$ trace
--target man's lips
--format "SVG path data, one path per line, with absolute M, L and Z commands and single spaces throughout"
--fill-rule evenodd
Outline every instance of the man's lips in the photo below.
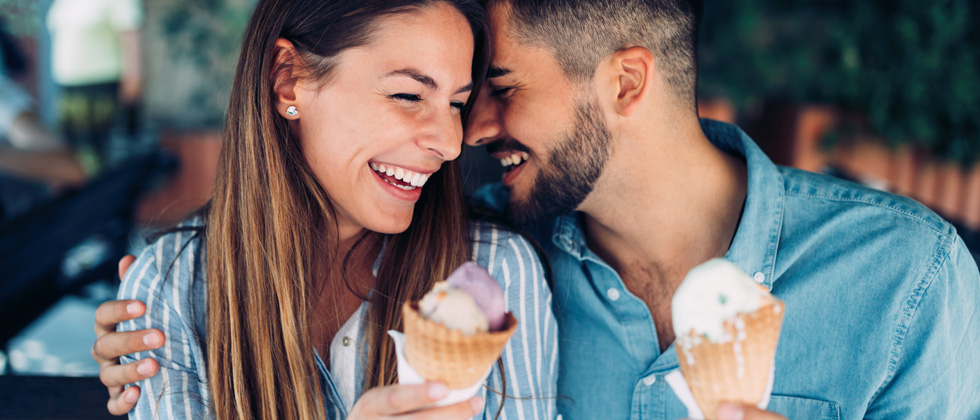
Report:
M 503 175 L 501 180 L 504 186 L 509 188 L 513 186 L 516 182 L 516 180 L 527 166 L 529 162 L 525 161 L 514 165 L 510 165 L 505 167 L 505 171 Z
M 487 145 L 487 152 L 492 156 L 497 157 L 497 155 L 508 155 L 521 152 L 530 153 L 530 149 L 516 140 L 509 139 L 507 140 L 500 140 Z

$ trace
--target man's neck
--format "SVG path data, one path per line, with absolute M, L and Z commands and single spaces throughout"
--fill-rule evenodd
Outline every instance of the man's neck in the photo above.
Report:
M 646 128 L 628 133 L 615 140 L 614 151 L 603 175 L 593 192 L 579 208 L 586 214 L 585 223 L 590 248 L 623 275 L 634 269 L 662 274 L 652 276 L 654 281 L 668 282 L 659 286 L 670 296 L 689 269 L 711 258 L 723 256 L 730 247 L 746 195 L 747 174 L 744 162 L 714 147 L 703 133 L 696 118 L 691 117 L 687 123 L 651 124 Z

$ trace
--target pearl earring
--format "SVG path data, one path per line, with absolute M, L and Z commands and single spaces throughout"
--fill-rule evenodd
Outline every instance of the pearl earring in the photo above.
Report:
M 286 111 L 286 115 L 290 116 L 294 116 L 298 115 L 298 111 L 296 107 L 297 106 L 289 106 Z

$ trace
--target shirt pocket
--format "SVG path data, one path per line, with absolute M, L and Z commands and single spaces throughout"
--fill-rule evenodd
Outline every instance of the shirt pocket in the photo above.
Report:
M 801 397 L 792 396 L 772 395 L 767 409 L 780 414 L 789 419 L 794 420 L 799 419 L 822 420 L 840 420 L 840 412 L 839 405 L 833 402 Z

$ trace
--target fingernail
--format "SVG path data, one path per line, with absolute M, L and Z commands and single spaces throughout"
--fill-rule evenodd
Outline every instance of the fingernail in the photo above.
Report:
M 474 412 L 479 412 L 483 409 L 484 405 L 484 400 L 480 397 L 478 396 L 471 399 L 470 402 Z
M 144 361 L 137 366 L 137 370 L 140 374 L 145 376 L 151 374 L 152 372 L 152 367 L 150 362 L 148 361 Z
M 148 346 L 158 346 L 160 343 L 159 337 L 156 334 L 152 333 L 148 333 L 144 335 L 143 339 L 143 343 Z
M 436 382 L 429 384 L 428 393 L 429 397 L 433 400 L 443 399 L 448 393 L 448 386 L 440 382 Z
M 128 403 L 136 403 L 138 399 L 138 396 L 136 392 L 131 389 L 129 390 L 128 390 L 126 394 L 125 399 Z
M 737 404 L 726 403 L 719 406 L 717 413 L 719 420 L 743 420 L 745 416 L 744 408 Z
M 131 315 L 138 315 L 140 310 L 140 305 L 134 302 L 127 305 L 127 312 Z

